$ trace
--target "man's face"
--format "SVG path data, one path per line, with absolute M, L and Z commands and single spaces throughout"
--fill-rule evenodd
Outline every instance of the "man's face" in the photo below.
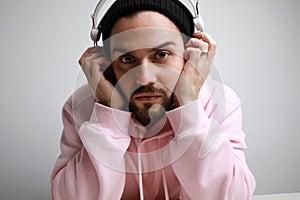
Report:
M 112 67 L 117 80 L 117 86 L 122 92 L 129 103 L 129 111 L 133 112 L 133 117 L 145 126 L 156 121 L 164 114 L 163 110 L 170 110 L 173 103 L 172 96 L 175 87 L 179 76 L 184 65 L 183 53 L 184 51 L 184 45 L 182 35 L 174 23 L 162 14 L 151 11 L 142 11 L 132 16 L 120 18 L 115 24 L 112 29 L 112 36 L 109 40 L 110 48 L 110 53 L 112 61 Z

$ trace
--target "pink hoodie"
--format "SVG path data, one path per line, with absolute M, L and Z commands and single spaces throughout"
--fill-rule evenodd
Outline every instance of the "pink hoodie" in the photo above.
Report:
M 57 200 L 86 200 L 153 199 L 237 200 L 250 200 L 255 188 L 255 180 L 247 166 L 244 151 L 246 147 L 245 142 L 245 136 L 241 128 L 241 109 L 240 100 L 230 88 L 216 83 L 209 87 L 206 83 L 202 88 L 197 101 L 173 110 L 166 112 L 166 116 L 148 131 L 132 122 L 130 113 L 114 109 L 95 103 L 92 92 L 87 84 L 75 91 L 65 104 L 62 113 L 64 128 L 61 140 L 61 153 L 56 163 L 51 177 L 52 187 L 52 199 Z M 134 137 L 148 133 L 151 137 L 145 139 Z

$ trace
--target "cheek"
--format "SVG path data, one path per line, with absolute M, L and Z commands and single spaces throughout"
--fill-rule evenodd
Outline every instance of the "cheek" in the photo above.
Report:
M 112 64 L 112 66 L 116 79 L 117 83 L 116 85 L 126 97 L 127 99 L 128 100 L 130 96 L 133 91 L 134 85 L 135 87 L 135 82 L 132 80 L 135 80 L 132 73 L 127 73 L 127 71 L 121 69 L 121 68 L 114 64 Z
M 166 74 L 163 75 L 159 80 L 160 80 L 160 84 L 165 88 L 167 95 L 168 96 L 170 96 L 173 92 L 177 82 L 178 78 L 178 76 L 176 72 L 175 74 L 173 70 L 171 74 L 170 71 L 166 77 Z
M 182 71 L 184 65 L 184 61 L 182 59 L 178 59 L 176 63 L 175 61 L 172 66 L 169 67 L 164 69 L 161 71 L 159 79 L 162 85 L 164 85 L 171 93 L 174 91 L 174 87 L 175 88 Z M 174 63 L 176 64 L 175 66 Z

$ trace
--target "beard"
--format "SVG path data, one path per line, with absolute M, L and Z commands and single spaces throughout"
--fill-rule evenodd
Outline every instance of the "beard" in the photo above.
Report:
M 168 97 L 165 91 L 165 90 L 156 88 L 152 85 L 148 85 L 146 86 L 142 86 L 137 89 L 132 95 L 129 101 L 129 111 L 132 112 L 133 117 L 140 123 L 144 126 L 151 126 L 163 116 L 164 116 L 166 111 L 168 111 L 172 109 L 173 102 L 172 97 Z M 133 96 L 140 93 L 148 93 L 146 92 L 150 93 L 153 92 L 162 94 L 161 95 L 161 101 L 160 103 L 156 103 L 146 102 L 142 104 L 142 107 L 138 107 L 136 103 L 134 101 Z

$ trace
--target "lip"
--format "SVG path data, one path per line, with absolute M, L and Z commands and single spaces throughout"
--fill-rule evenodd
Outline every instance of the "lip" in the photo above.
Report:
M 153 101 L 161 97 L 161 94 L 157 93 L 140 93 L 134 96 L 135 101 L 136 100 L 139 101 Z

